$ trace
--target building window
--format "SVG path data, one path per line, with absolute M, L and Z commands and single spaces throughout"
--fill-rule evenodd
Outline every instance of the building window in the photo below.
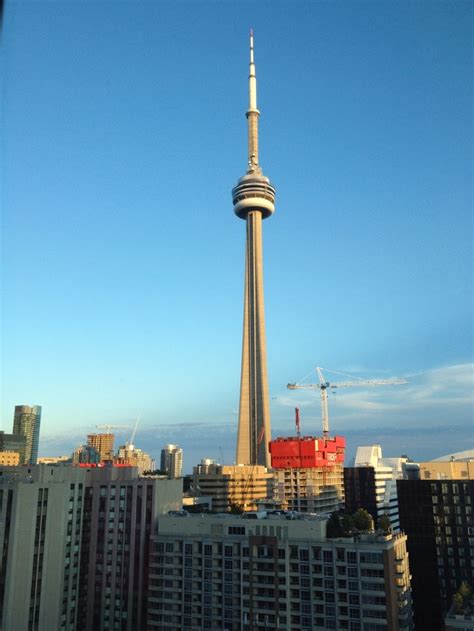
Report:
M 350 564 L 357 564 L 357 553 L 354 551 L 348 551 L 347 554 L 347 562 Z

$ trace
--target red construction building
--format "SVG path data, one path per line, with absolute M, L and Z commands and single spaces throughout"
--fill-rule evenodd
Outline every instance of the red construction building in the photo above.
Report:
M 344 502 L 344 459 L 346 442 L 344 437 L 340 436 L 330 437 L 298 436 L 294 437 L 280 437 L 270 442 L 269 447 L 271 458 L 271 465 L 274 470 L 277 481 L 277 493 L 285 508 L 300 512 L 323 513 L 331 512 L 342 507 Z

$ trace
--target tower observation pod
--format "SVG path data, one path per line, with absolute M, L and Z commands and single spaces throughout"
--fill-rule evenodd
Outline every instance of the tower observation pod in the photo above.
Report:
M 238 181 L 232 192 L 234 211 L 237 216 L 246 221 L 246 253 L 243 334 L 240 396 L 236 462 L 240 464 L 270 466 L 269 442 L 271 438 L 268 388 L 264 307 L 262 242 L 262 220 L 274 213 L 275 189 L 263 173 L 259 163 L 258 140 L 258 124 L 260 113 L 257 107 L 257 90 L 254 57 L 253 31 L 250 35 L 249 94 L 249 106 L 246 113 L 248 130 L 248 170 Z

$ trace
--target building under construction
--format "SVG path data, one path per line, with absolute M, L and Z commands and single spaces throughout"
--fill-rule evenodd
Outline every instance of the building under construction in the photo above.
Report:
M 341 436 L 317 438 L 312 436 L 278 438 L 270 442 L 271 465 L 274 470 L 276 485 L 276 495 L 282 503 L 282 507 L 291 510 L 308 513 L 328 513 L 343 507 L 344 499 L 344 464 L 345 438 Z

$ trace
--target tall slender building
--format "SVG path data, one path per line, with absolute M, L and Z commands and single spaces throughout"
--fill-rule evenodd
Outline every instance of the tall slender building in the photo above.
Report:
M 25 450 L 21 464 L 28 464 L 33 465 L 37 463 L 41 414 L 41 406 L 35 405 L 36 406 L 16 405 L 14 411 L 13 434 L 24 436 L 26 440 Z
M 167 444 L 161 451 L 160 467 L 162 471 L 165 471 L 170 479 L 182 478 L 182 462 L 183 454 L 182 450 L 179 446 L 172 444 Z
M 246 113 L 248 124 L 248 170 L 239 180 L 232 192 L 234 211 L 238 217 L 246 221 L 246 254 L 244 310 L 240 398 L 236 460 L 238 464 L 244 464 L 270 466 L 268 444 L 270 440 L 270 419 L 267 372 L 263 282 L 262 237 L 262 220 L 274 213 L 275 191 L 268 178 L 264 176 L 259 162 L 258 145 L 258 121 L 260 113 L 257 108 L 256 79 L 254 59 L 253 32 L 250 32 L 249 106 Z

